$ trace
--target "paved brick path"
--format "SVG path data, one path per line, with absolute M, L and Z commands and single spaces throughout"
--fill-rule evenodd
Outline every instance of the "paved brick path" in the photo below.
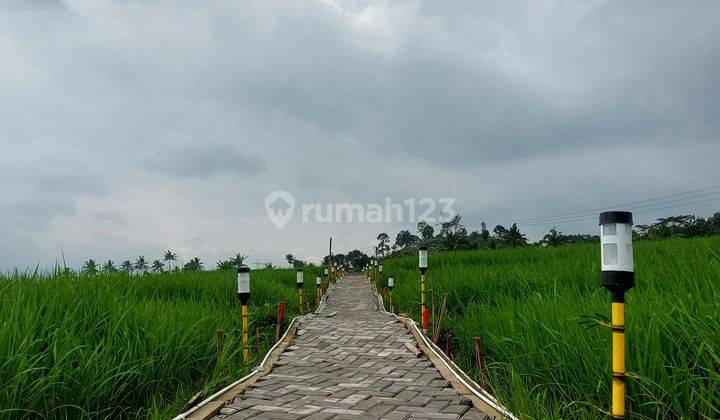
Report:
M 405 340 L 417 345 L 409 331 L 398 320 L 377 310 L 377 302 L 367 281 L 359 276 L 339 280 L 327 297 L 327 305 L 320 315 L 312 316 L 300 325 L 295 339 L 280 357 L 269 374 L 262 378 L 222 409 L 218 418 L 237 419 L 251 418 L 306 419 L 384 418 L 391 419 L 423 418 L 444 419 L 488 419 L 486 415 L 471 406 L 470 400 L 459 395 L 424 356 L 416 359 L 404 345 Z

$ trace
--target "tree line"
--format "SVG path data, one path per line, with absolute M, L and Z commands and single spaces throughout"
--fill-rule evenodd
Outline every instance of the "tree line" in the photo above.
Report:
M 176 263 L 178 258 L 177 254 L 168 250 L 161 259 L 154 260 L 150 263 L 141 255 L 135 261 L 127 260 L 123 261 L 118 265 L 113 261 L 109 259 L 101 264 L 97 263 L 94 259 L 89 259 L 85 261 L 80 270 L 81 274 L 89 275 L 117 273 L 122 273 L 130 275 L 143 275 L 151 273 L 157 274 L 169 271 L 175 272 L 184 271 L 196 271 L 205 269 L 205 265 L 198 257 L 194 257 L 180 267 L 180 265 Z M 248 256 L 238 253 L 233 256 L 226 259 L 217 261 L 216 266 L 218 270 L 235 269 L 246 266 L 245 261 Z M 65 267 L 65 273 L 72 273 L 71 269 Z
M 461 215 L 456 215 L 451 220 L 432 225 L 424 221 L 417 222 L 416 231 L 402 230 L 397 234 L 392 245 L 390 236 L 384 232 L 377 236 L 377 255 L 385 256 L 409 247 L 425 245 L 432 249 L 448 250 L 512 248 L 526 246 L 556 246 L 581 243 L 594 243 L 600 241 L 599 235 L 589 234 L 565 234 L 554 227 L 538 241 L 533 243 L 529 242 L 526 235 L 521 232 L 516 223 L 509 226 L 496 225 L 490 233 L 485 222 L 481 222 L 480 229 L 471 231 L 463 224 Z M 660 218 L 654 223 L 646 225 L 636 225 L 633 232 L 635 240 L 655 240 L 675 237 L 680 238 L 687 238 L 703 236 L 720 235 L 720 212 L 706 219 L 688 215 L 683 215 Z

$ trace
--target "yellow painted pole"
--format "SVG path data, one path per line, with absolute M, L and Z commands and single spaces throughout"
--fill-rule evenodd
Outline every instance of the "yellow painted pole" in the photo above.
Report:
M 304 312 L 303 311 L 304 300 L 303 293 L 303 289 L 301 286 L 299 289 L 298 287 L 299 295 L 299 299 L 300 313 Z
M 242 325 L 242 335 L 243 357 L 243 362 L 248 362 L 249 351 L 247 343 L 248 341 L 248 309 L 246 305 L 241 305 Z
M 625 414 L 625 379 L 626 375 L 625 366 L 625 333 L 624 302 L 612 302 L 612 316 L 611 320 L 612 326 L 612 414 L 613 418 L 624 418 Z
M 421 317 L 425 312 L 426 303 L 425 282 L 425 273 L 421 274 L 420 286 L 421 292 Z

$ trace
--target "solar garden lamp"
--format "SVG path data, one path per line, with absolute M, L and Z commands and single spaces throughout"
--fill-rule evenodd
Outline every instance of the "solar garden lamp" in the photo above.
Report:
M 318 306 L 320 303 L 320 301 L 322 297 L 322 281 L 320 276 L 317 276 L 316 279 L 316 290 Z
M 427 247 L 422 245 L 419 249 L 419 269 L 421 274 L 420 281 L 421 303 L 421 314 L 422 326 L 423 330 L 427 330 L 428 326 L 428 317 L 426 313 L 426 295 L 425 290 L 426 286 L 425 275 L 428 267 L 427 260 Z
M 239 267 L 237 270 L 237 281 L 238 287 L 237 296 L 241 303 L 242 331 L 243 362 L 247 362 L 248 358 L 248 348 L 247 344 L 248 338 L 248 330 L 249 326 L 248 321 L 248 310 L 247 306 L 250 294 L 250 269 L 247 267 Z
M 296 285 L 298 289 L 299 295 L 300 312 L 302 313 L 303 311 L 304 298 L 303 295 L 303 284 L 304 280 L 303 273 L 303 269 L 300 268 L 296 270 Z
M 632 213 L 623 211 L 608 211 L 600 214 L 599 218 L 601 245 L 601 258 L 602 284 L 611 294 L 612 359 L 612 418 L 624 418 L 625 412 L 625 380 L 626 376 L 625 365 L 625 325 L 624 314 L 625 292 L 634 286 L 634 271 L 632 241 Z
M 392 313 L 394 313 L 393 302 L 392 297 L 392 293 L 394 285 L 394 278 L 392 275 L 388 275 L 387 282 L 387 286 L 389 290 L 390 308 Z

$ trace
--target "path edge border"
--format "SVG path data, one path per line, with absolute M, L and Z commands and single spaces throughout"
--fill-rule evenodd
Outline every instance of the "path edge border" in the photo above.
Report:
M 204 420 L 216 415 L 223 406 L 231 402 L 240 393 L 253 384 L 258 380 L 269 373 L 282 352 L 288 347 L 290 343 L 295 337 L 300 324 L 311 315 L 317 315 L 325 308 L 327 291 L 322 297 L 317 309 L 313 312 L 305 315 L 301 315 L 294 318 L 279 341 L 272 346 L 265 355 L 260 364 L 245 376 L 223 388 L 189 409 L 173 418 L 173 420 L 183 420 L 187 419 L 196 420 Z M 328 287 L 328 291 L 333 287 L 333 283 Z
M 365 277 L 370 284 L 371 288 L 377 299 L 378 310 L 401 321 L 412 334 L 423 352 L 446 380 L 448 380 L 459 393 L 470 398 L 474 407 L 484 412 L 513 420 L 519 419 L 499 402 L 495 398 L 472 379 L 441 350 L 421 332 L 416 321 L 410 318 L 403 317 L 385 310 L 384 301 L 375 284 L 369 278 Z

